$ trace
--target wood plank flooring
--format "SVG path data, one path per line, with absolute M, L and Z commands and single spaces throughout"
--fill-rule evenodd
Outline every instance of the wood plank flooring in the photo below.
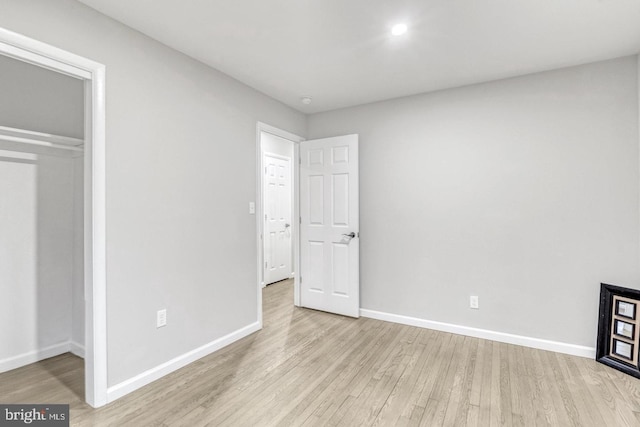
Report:
M 640 380 L 622 374 L 592 360 L 369 319 L 354 319 L 293 307 L 293 292 L 291 280 L 268 286 L 264 292 L 264 329 L 100 409 L 92 409 L 83 402 L 83 364 L 80 358 L 67 354 L 0 375 L 0 403 L 70 403 L 72 425 L 89 426 L 390 426 L 640 426 Z

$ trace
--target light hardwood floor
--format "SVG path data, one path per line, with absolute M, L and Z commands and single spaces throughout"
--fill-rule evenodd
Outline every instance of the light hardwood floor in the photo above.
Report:
M 261 426 L 390 425 L 459 426 L 528 426 L 541 425 L 564 426 L 640 426 L 640 381 L 591 360 L 369 319 L 354 319 L 293 307 L 292 282 L 286 281 L 267 287 L 264 293 L 264 329 L 184 368 L 105 407 L 95 410 L 83 403 L 82 360 L 67 354 L 0 375 L 0 403 L 69 403 L 71 407 L 71 424 L 85 426 Z

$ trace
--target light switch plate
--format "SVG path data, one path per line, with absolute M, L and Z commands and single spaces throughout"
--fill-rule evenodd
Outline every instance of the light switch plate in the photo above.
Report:
M 255 202 L 249 202 L 249 213 L 251 214 L 255 214 Z
M 167 309 L 157 310 L 157 328 L 161 327 L 166 326 L 167 322 Z
M 479 309 L 479 297 L 477 296 L 470 296 L 470 308 L 473 309 Z

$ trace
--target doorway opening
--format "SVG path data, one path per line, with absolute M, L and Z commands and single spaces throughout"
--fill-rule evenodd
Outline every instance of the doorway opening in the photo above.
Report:
M 263 282 L 265 286 L 294 277 L 295 273 L 293 267 L 293 242 L 292 235 L 293 207 L 293 177 L 292 173 L 293 153 L 293 142 L 263 132 L 261 137 L 262 141 L 262 154 L 264 178 L 262 203 L 264 223 L 263 228 L 263 254 L 264 258 L 263 275 Z
M 262 288 L 272 282 L 290 278 L 286 260 L 293 257 L 294 305 L 359 318 L 360 307 L 359 294 L 359 174 L 358 135 L 354 134 L 311 140 L 307 140 L 258 122 L 257 131 L 257 200 L 258 306 L 258 320 L 262 326 Z M 277 207 L 281 194 L 291 194 L 289 190 L 278 191 L 278 187 L 287 188 L 286 180 L 290 166 L 293 208 L 289 208 L 290 200 Z M 282 249 L 280 257 L 278 242 L 292 240 L 291 249 Z M 292 150 L 294 162 L 289 161 Z M 277 152 L 276 146 L 283 150 Z
M 30 145 L 44 149 L 66 149 L 80 154 L 74 158 L 80 178 L 77 186 L 82 195 L 77 216 L 82 219 L 83 227 L 78 233 L 81 251 L 77 257 L 84 261 L 79 285 L 83 298 L 78 302 L 84 317 L 85 399 L 93 408 L 107 404 L 106 284 L 105 193 L 105 67 L 101 64 L 7 30 L 0 28 L 0 55 L 74 78 L 80 81 L 84 89 L 83 103 L 84 113 L 83 136 L 79 142 L 27 130 L 4 129 L 4 140 L 11 145 Z M 33 165 L 34 159 L 28 154 L 25 158 L 13 158 L 12 164 Z M 33 174 L 28 170 L 12 170 L 15 176 Z M 78 148 L 69 149 L 75 145 L 84 145 L 84 151 Z M 25 209 L 35 205 L 24 204 Z
M 297 280 L 299 268 L 299 259 L 297 255 L 299 250 L 299 218 L 297 193 L 298 183 L 298 145 L 304 138 L 263 123 L 258 123 L 257 128 L 257 203 L 256 220 L 258 237 L 257 241 L 258 265 L 258 295 L 262 295 L 262 288 L 272 283 L 294 279 L 294 304 L 299 305 L 299 296 L 297 290 Z M 262 323 L 262 299 L 258 297 L 258 319 Z
M 84 230 L 83 203 L 84 85 L 81 80 L 5 56 L 0 54 L 0 135 L 0 296 L 0 311 L 6 321 L 0 322 L 0 374 L 67 353 L 62 359 L 73 361 L 68 387 L 79 399 L 84 399 L 82 386 L 84 379 L 81 360 L 84 356 L 84 277 L 83 236 Z

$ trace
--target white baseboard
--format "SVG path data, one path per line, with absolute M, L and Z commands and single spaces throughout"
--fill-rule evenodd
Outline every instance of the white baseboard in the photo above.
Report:
M 82 345 L 74 341 L 70 341 L 69 344 L 69 351 L 73 354 L 79 357 L 84 359 L 85 355 L 85 347 Z
M 259 330 L 260 326 L 260 322 L 256 322 L 247 326 L 191 351 L 186 353 L 122 382 L 107 389 L 107 403 L 111 403 L 119 398 L 140 388 L 154 381 L 191 363 Z
M 360 309 L 360 315 L 364 317 L 435 330 L 500 342 L 568 354 L 588 358 L 595 359 L 596 348 L 584 346 L 517 335 L 493 331 L 428 320 L 412 317 L 388 313 L 365 309 Z
M 40 349 L 3 359 L 0 360 L 0 373 L 15 369 L 24 366 L 34 363 L 72 351 L 70 341 L 59 343 Z

